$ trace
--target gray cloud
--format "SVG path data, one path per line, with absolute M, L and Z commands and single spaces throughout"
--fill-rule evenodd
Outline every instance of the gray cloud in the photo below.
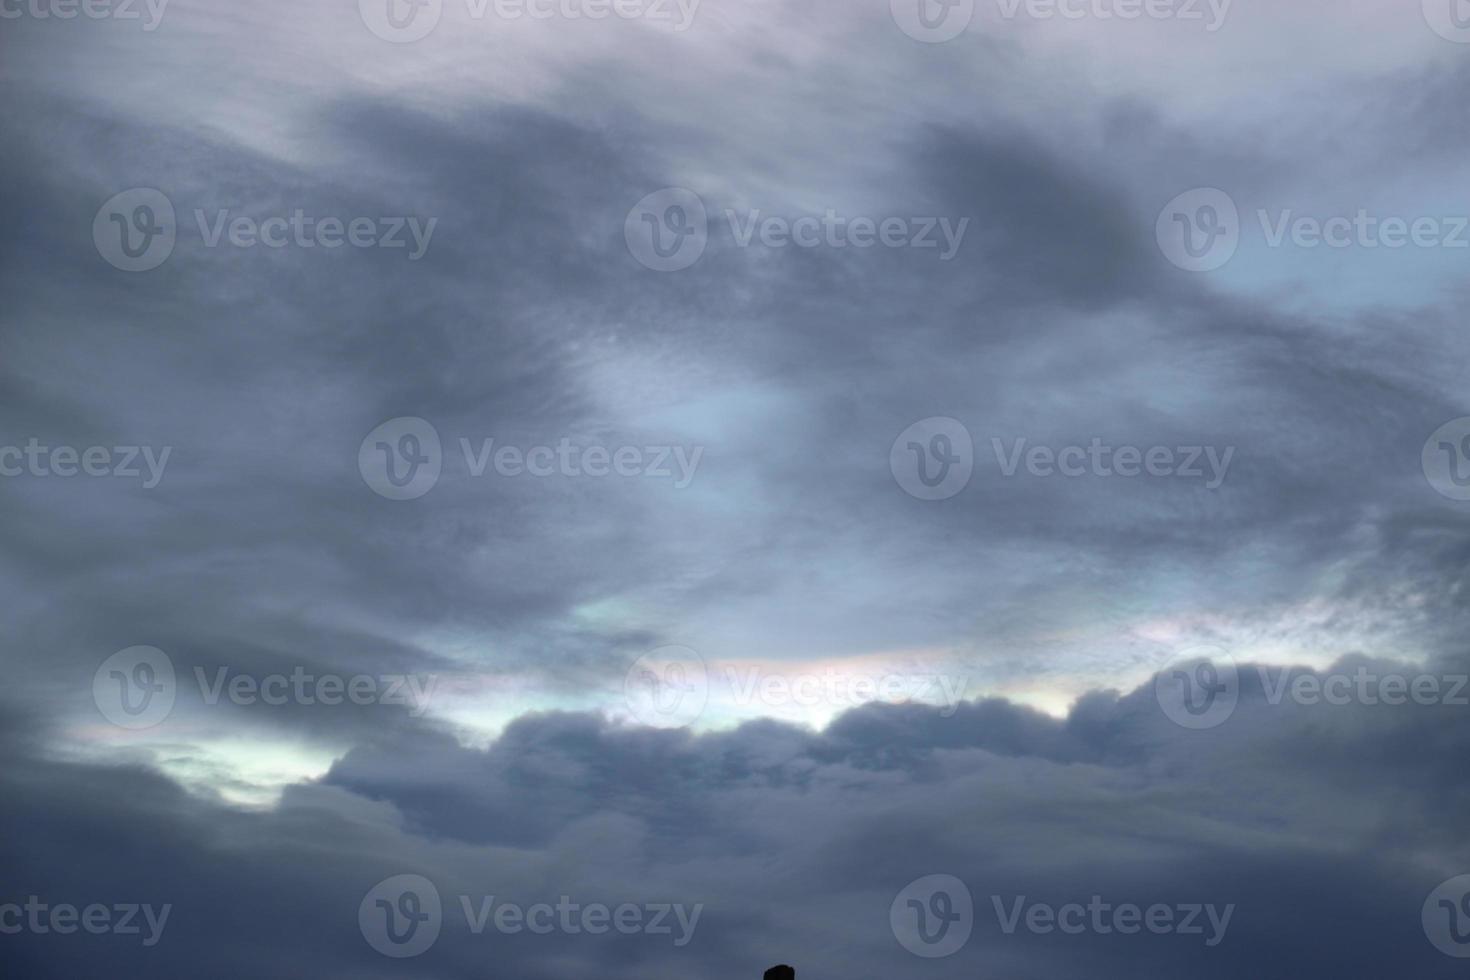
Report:
M 291 789 L 273 811 L 241 814 L 193 799 L 151 772 L 44 761 L 15 741 L 8 746 L 6 835 L 10 896 L 41 889 L 61 900 L 172 902 L 174 924 L 148 956 L 113 937 L 20 936 L 14 943 L 39 976 L 134 963 L 161 976 L 190 975 L 206 959 L 231 976 L 308 969 L 323 975 L 481 976 L 487 961 L 529 976 L 679 974 L 739 977 L 783 957 L 825 976 L 935 968 L 947 975 L 999 969 L 1029 977 L 1082 971 L 1105 977 L 1186 970 L 1223 977 L 1264 970 L 1274 975 L 1328 975 L 1356 964 L 1449 977 L 1454 963 L 1431 948 L 1418 928 L 1418 906 L 1431 889 L 1470 858 L 1454 828 L 1466 802 L 1451 761 L 1464 751 L 1463 707 L 1273 705 L 1247 665 L 1237 714 L 1215 731 L 1187 732 L 1166 721 L 1150 689 L 1091 695 L 1060 721 L 999 701 L 969 702 L 950 720 L 917 706 L 858 708 L 820 734 L 765 721 L 709 736 L 612 726 L 591 716 L 556 714 L 523 717 L 485 752 L 427 733 L 392 736 L 354 750 L 321 782 Z M 1226 940 L 1204 953 L 1186 937 L 1004 935 L 995 924 L 989 898 L 1085 902 L 1096 893 L 1112 901 L 1235 904 Z M 704 903 L 693 941 L 678 950 L 656 936 L 472 935 L 457 908 L 458 894 L 531 904 L 537 901 Z M 971 942 L 955 958 L 927 963 L 909 958 L 887 929 L 888 902 L 909 880 L 938 871 L 964 879 L 980 905 Z M 420 959 L 383 961 L 355 931 L 356 903 L 380 878 L 423 873 L 448 900 L 442 937 Z
M 1455 250 L 1270 249 L 1254 212 L 1458 214 L 1452 170 L 1464 140 L 1460 52 L 1409 13 L 1239 7 L 1219 34 L 1195 36 L 1183 25 L 1006 22 L 984 4 L 963 38 L 927 46 L 901 34 L 881 4 L 706 1 L 686 34 L 635 23 L 475 23 L 453 3 L 434 36 L 408 46 L 375 39 L 352 10 L 174 1 L 155 33 L 108 21 L 6 20 L 0 216 L 0 445 L 170 449 L 158 487 L 121 477 L 0 476 L 0 572 L 11 620 L 0 654 L 14 710 L 3 713 L 7 895 L 176 904 L 168 943 L 121 951 L 109 936 L 0 936 L 26 976 L 181 975 L 466 976 L 747 976 L 782 958 L 809 976 L 907 972 L 1010 976 L 1449 974 L 1417 924 L 1423 895 L 1470 862 L 1455 834 L 1466 723 L 1451 707 L 1281 708 L 1253 680 L 1228 727 L 1189 734 L 1161 718 L 1146 679 L 1182 649 L 1214 643 L 1247 663 L 1463 671 L 1468 544 L 1463 504 L 1438 495 L 1420 469 L 1428 434 L 1465 413 L 1462 278 Z M 669 643 L 768 670 L 925 669 L 963 677 L 972 700 L 948 719 L 921 705 L 821 705 L 801 726 L 711 709 L 698 732 L 653 731 L 616 722 L 625 672 L 636 657 Z M 1204 952 L 1186 942 L 978 934 L 951 960 L 909 958 L 887 931 L 887 904 L 909 880 L 942 871 L 984 895 L 1236 902 L 1230 942 Z M 637 937 L 476 937 L 451 929 L 425 958 L 388 962 L 364 944 L 353 914 L 375 881 L 412 871 L 455 890 L 514 898 L 705 902 L 698 941 L 685 951 Z M 234 674 L 435 675 L 441 692 L 423 714 L 387 704 L 209 704 L 189 682 L 195 670 Z M 694 479 L 472 476 L 459 440 L 477 445 L 677 446 L 702 453 Z M 194 212 L 437 221 L 421 259 L 391 248 L 208 247 Z M 1223 480 L 1005 475 L 992 447 L 1206 446 L 1234 452 Z M 960 249 L 741 246 L 725 215 L 795 218 L 968 218 Z M 1231 193 L 1244 219 L 1239 253 L 1217 273 L 1177 270 L 1155 243 L 1154 221 L 1170 197 L 1202 185 Z M 92 699 L 93 675 L 109 654 L 142 643 L 165 650 L 183 681 L 171 716 L 143 733 L 109 727 Z M 98 207 L 128 187 L 157 187 L 175 206 L 179 239 L 165 263 L 144 274 L 109 267 L 90 236 Z M 445 447 L 439 483 L 417 501 L 378 497 L 358 470 L 359 443 L 382 421 L 411 415 L 432 421 Z M 957 418 L 974 438 L 974 475 L 954 498 L 921 502 L 902 491 L 888 463 L 892 443 L 914 421 Z M 674 185 L 697 192 L 711 219 L 704 256 L 677 274 L 645 269 L 623 241 L 630 208 Z

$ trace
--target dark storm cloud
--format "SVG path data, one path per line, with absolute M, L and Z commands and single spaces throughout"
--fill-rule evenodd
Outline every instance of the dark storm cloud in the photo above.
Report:
M 9 944 L 32 976 L 91 976 L 124 969 L 159 976 L 249 976 L 308 973 L 326 976 L 744 976 L 784 958 L 810 975 L 1054 975 L 1328 976 L 1357 971 L 1452 977 L 1455 963 L 1432 949 L 1418 923 L 1427 893 L 1470 859 L 1456 830 L 1467 799 L 1452 775 L 1467 748 L 1462 706 L 1272 705 L 1252 666 L 1242 665 L 1242 696 L 1234 716 L 1214 731 L 1185 732 L 1164 719 L 1150 685 L 1125 695 L 1097 691 L 1060 721 L 999 701 L 968 703 L 950 720 L 918 706 L 856 709 L 819 734 L 764 721 L 709 736 L 616 727 L 589 716 L 557 714 L 523 717 L 485 752 L 427 735 L 394 737 L 353 751 L 320 783 L 293 788 L 273 811 L 237 813 L 194 799 L 150 771 L 43 761 L 24 740 L 7 742 L 6 900 L 40 891 L 55 901 L 172 903 L 162 940 L 146 951 L 120 936 L 18 935 Z M 528 905 L 539 901 L 704 903 L 690 942 L 676 949 L 657 935 L 472 935 L 457 904 L 460 894 Z M 1233 903 L 1236 909 L 1220 943 L 1208 949 L 1189 936 L 1007 935 L 997 927 L 990 896 L 1010 906 L 1018 895 L 1042 902 Z M 976 896 L 975 934 L 957 956 L 932 962 L 910 958 L 888 930 L 888 903 L 910 880 L 936 872 L 960 877 Z M 428 876 L 445 899 L 445 929 L 423 956 L 397 962 L 379 958 L 356 928 L 357 903 L 378 880 L 403 872 Z

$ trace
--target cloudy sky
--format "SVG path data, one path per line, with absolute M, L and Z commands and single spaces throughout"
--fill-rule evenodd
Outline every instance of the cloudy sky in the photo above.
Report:
M 1470 952 L 1470 846 L 1464 835 L 1470 726 L 1470 398 L 1466 396 L 1470 3 L 1462 0 L 532 0 L 0 0 L 0 286 L 0 568 L 10 625 L 0 652 L 0 953 L 24 977 L 738 979 L 785 960 L 810 978 L 1458 977 Z

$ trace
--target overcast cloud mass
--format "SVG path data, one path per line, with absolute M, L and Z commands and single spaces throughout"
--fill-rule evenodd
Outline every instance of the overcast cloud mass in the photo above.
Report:
M 10 624 L 0 650 L 0 973 L 18 977 L 741 980 L 785 961 L 804 979 L 1462 978 L 1470 964 L 1470 396 L 1470 200 L 1470 1 L 1412 0 L 0 0 L 0 572 Z

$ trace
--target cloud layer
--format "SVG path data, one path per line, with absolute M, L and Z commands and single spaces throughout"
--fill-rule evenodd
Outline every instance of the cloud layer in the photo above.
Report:
M 0 579 L 9 601 L 1 901 L 172 903 L 164 940 L 146 949 L 111 935 L 0 934 L 25 976 L 292 976 L 744 977 L 784 959 L 808 976 L 1451 975 L 1418 919 L 1431 888 L 1470 869 L 1458 826 L 1467 710 L 1451 704 L 1271 704 L 1280 668 L 1452 677 L 1465 670 L 1468 440 L 1462 251 L 1456 245 L 1468 48 L 1438 6 L 1234 2 L 1217 31 L 1184 17 L 1046 17 L 980 1 L 962 34 L 934 45 L 905 34 L 902 3 L 703 0 L 682 30 L 653 18 L 507 17 L 446 0 L 432 33 L 410 44 L 374 36 L 375 6 L 168 2 L 153 27 L 114 17 L 42 17 L 40 0 L 4 21 L 0 241 Z M 626 695 L 640 657 L 672 646 L 763 680 L 834 674 L 957 678 L 965 704 L 778 703 L 716 691 L 690 731 L 642 726 Z M 1083 903 L 1097 893 L 1119 902 L 1235 904 L 1226 941 L 1208 949 L 1190 937 L 1002 934 L 990 898 Z M 650 935 L 471 935 L 457 897 L 704 906 L 688 946 Z M 446 901 L 443 935 L 423 956 L 394 961 L 365 943 L 356 913 L 369 888 L 399 873 L 428 877 Z M 974 936 L 949 959 L 911 957 L 888 926 L 895 895 L 930 873 L 959 877 L 975 897 Z M 208 697 L 194 677 L 436 677 L 425 707 Z M 1240 703 L 1226 725 L 1194 732 L 1171 722 L 1153 692 L 1171 659 L 1204 644 L 1242 663 Z M 172 713 L 149 729 L 111 725 L 93 683 L 108 656 L 139 645 L 165 651 L 179 681 Z M 1210 235 L 1201 189 L 1223 191 L 1236 215 L 1217 269 L 1187 272 L 1159 228 Z M 639 208 L 673 188 L 699 202 L 698 260 L 666 272 L 647 230 L 680 242 L 688 212 Z M 386 490 L 426 445 L 401 419 L 427 422 L 440 448 L 412 500 Z M 1356 229 L 1343 248 L 1271 231 L 1337 219 Z M 1393 220 L 1446 232 L 1431 244 L 1382 245 Z M 172 243 L 155 268 L 129 272 L 125 243 Z M 960 443 L 964 485 L 922 482 Z

